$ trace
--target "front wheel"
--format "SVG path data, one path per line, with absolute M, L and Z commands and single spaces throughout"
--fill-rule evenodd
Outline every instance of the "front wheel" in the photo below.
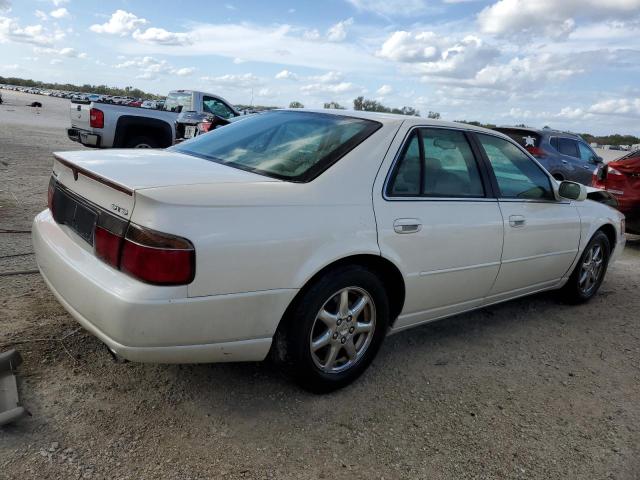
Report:
M 349 266 L 334 270 L 318 280 L 297 299 L 283 326 L 275 336 L 275 354 L 277 362 L 304 388 L 317 393 L 327 392 L 346 386 L 362 374 L 374 358 L 385 336 L 388 324 L 389 311 L 388 300 L 383 284 L 376 274 L 360 266 Z
M 604 278 L 607 269 L 611 248 L 609 240 L 607 236 L 601 231 L 597 231 L 594 235 L 586 247 L 579 261 L 569 279 L 567 283 L 560 292 L 562 299 L 570 303 L 583 303 L 591 299 L 597 292 Z

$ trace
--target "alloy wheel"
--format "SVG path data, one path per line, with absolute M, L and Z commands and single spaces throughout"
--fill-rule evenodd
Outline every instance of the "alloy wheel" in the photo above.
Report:
M 580 290 L 583 295 L 589 295 L 593 289 L 597 286 L 603 270 L 604 262 L 604 256 L 602 247 L 598 242 L 597 244 L 592 245 L 583 259 L 578 278 L 578 285 Z
M 309 347 L 314 364 L 322 371 L 326 373 L 340 373 L 352 367 L 364 356 L 372 341 L 376 326 L 376 316 L 375 305 L 370 294 L 360 287 L 348 287 L 342 289 L 334 294 L 326 301 L 317 314 L 311 329 L 309 341 Z

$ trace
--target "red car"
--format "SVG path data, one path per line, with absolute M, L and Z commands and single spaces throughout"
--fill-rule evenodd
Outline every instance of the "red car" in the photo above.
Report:
M 635 234 L 640 234 L 640 150 L 636 150 L 615 161 L 600 165 L 594 174 L 592 180 L 592 185 L 598 188 L 605 189 L 617 199 L 618 203 L 618 208 L 626 217 L 626 228 L 627 232 Z

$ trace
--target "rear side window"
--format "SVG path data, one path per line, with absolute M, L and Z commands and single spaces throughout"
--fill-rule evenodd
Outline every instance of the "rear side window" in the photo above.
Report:
M 554 198 L 550 180 L 546 173 L 530 158 L 517 147 L 504 139 L 483 134 L 476 134 L 492 166 L 500 191 L 501 197 L 517 199 L 540 199 L 553 200 Z
M 166 111 L 169 111 L 179 113 L 184 110 L 185 111 L 192 111 L 192 92 L 170 92 L 165 101 L 163 109 Z
M 380 128 L 381 124 L 377 122 L 353 117 L 309 112 L 275 111 L 249 116 L 171 148 L 177 151 L 196 156 L 218 163 L 280 179 L 301 182 L 310 181 L 332 165 Z
M 405 145 L 391 178 L 387 192 L 388 196 L 422 196 L 429 197 L 470 198 L 485 197 L 485 192 L 476 160 L 464 133 L 454 130 L 425 128 L 414 132 Z

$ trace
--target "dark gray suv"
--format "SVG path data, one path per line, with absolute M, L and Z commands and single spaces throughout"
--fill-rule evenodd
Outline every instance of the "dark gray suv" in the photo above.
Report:
M 542 130 L 516 127 L 499 127 L 494 129 L 507 135 L 527 150 L 544 167 L 558 180 L 569 180 L 581 183 L 585 185 L 591 185 L 592 175 L 598 164 L 603 161 L 583 139 L 578 135 L 547 129 Z

